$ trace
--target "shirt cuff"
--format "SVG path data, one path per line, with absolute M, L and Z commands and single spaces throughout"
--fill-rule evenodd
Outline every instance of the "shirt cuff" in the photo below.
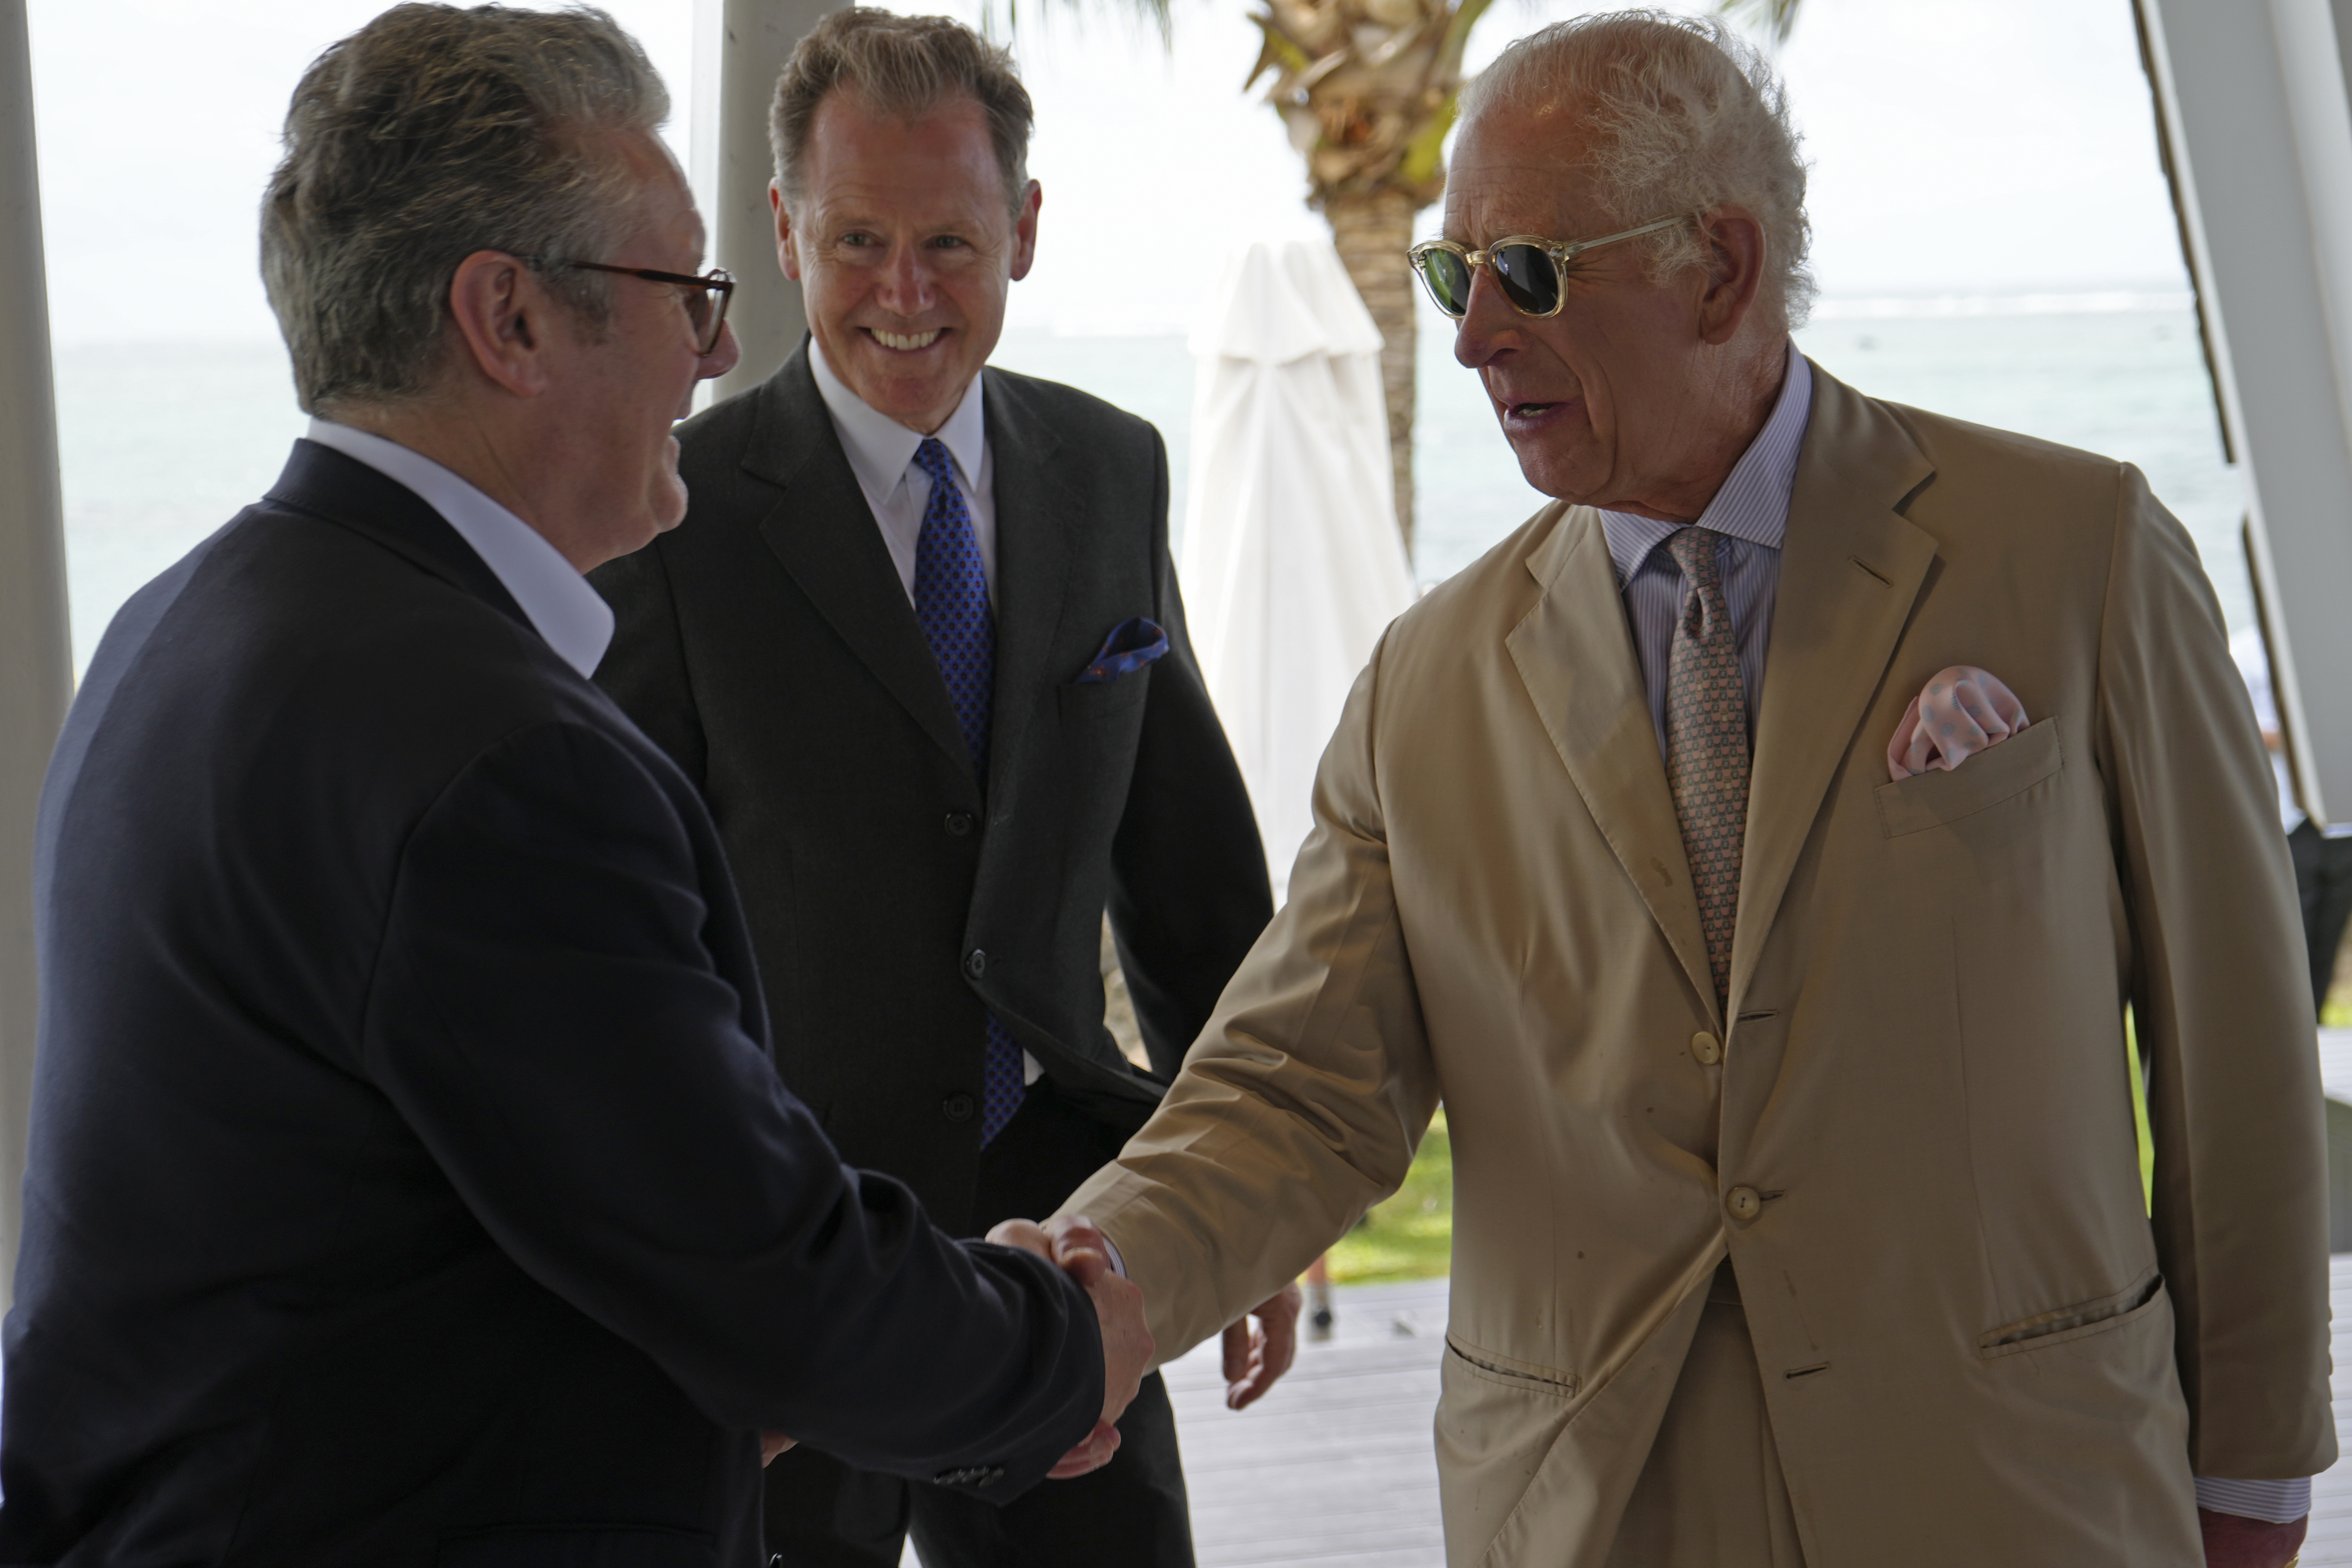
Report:
M 1116 1244 L 1106 1235 L 1103 1238 L 1113 1272 L 1122 1279 L 1128 1278 L 1123 1260 Z M 2263 1483 L 2222 1483 L 2231 1485 L 2252 1484 L 2266 1484 Z M 2308 1485 L 2305 1481 L 2305 1493 L 2307 1498 Z
M 2290 1523 L 2309 1514 L 2311 1500 L 2310 1479 L 2246 1480 L 2195 1478 L 2196 1504 L 2201 1509 L 2280 1524 Z

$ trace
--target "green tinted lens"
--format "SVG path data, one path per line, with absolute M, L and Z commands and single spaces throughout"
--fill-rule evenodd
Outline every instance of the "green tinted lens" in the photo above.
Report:
M 1491 251 L 1491 264 L 1507 298 L 1519 311 L 1535 316 L 1549 316 L 1559 304 L 1559 277 L 1548 253 L 1540 247 L 1525 243 L 1499 247 Z
M 1467 312 L 1470 290 L 1470 271 L 1462 256 L 1447 249 L 1431 249 L 1421 254 L 1416 261 L 1416 267 L 1433 301 L 1449 317 L 1460 318 Z

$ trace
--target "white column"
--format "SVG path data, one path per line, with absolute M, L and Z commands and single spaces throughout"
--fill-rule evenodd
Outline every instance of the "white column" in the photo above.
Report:
M 770 110 L 779 71 L 794 47 L 825 13 L 841 7 L 839 0 L 697 0 L 697 46 L 691 137 L 692 180 L 712 231 L 711 255 L 739 280 L 729 317 L 742 347 L 742 359 L 736 370 L 707 385 L 709 397 L 723 398 L 759 384 L 798 346 L 805 326 L 798 286 L 781 275 L 767 192 L 773 172 L 769 133 Z
M 23 0 L 0 0 L 0 1304 L 11 1289 L 18 1236 L 37 1013 L 31 893 L 33 830 L 39 787 L 72 689 L 60 497 L 26 18 Z
M 2352 821 L 2352 113 L 2330 0 L 2140 0 L 2160 121 L 2173 159 L 2184 231 L 2207 319 L 2224 424 L 2247 482 L 2250 555 L 2273 663 L 2274 688 L 2305 809 L 2320 821 Z

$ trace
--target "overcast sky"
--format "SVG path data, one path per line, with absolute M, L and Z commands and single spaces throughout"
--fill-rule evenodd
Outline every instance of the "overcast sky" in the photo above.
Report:
M 2126 0 L 1807 0 L 1798 33 L 1780 57 L 1811 163 L 1816 270 L 1831 297 L 2185 287 Z M 383 7 L 375 0 L 29 0 L 53 328 L 58 342 L 270 335 L 254 262 L 256 212 L 290 87 L 310 58 Z M 1015 324 L 1073 331 L 1167 331 L 1188 325 L 1230 244 L 1316 229 L 1302 204 L 1303 175 L 1273 113 L 1238 90 L 1257 46 L 1241 0 L 1179 0 L 1173 52 L 1103 0 L 1079 9 L 1028 0 L 1016 46 L 1040 115 L 1031 167 L 1045 188 L 1039 265 L 1013 298 Z M 683 160 L 692 81 L 694 0 L 608 0 L 607 7 L 643 40 L 676 100 L 670 134 Z M 1522 32 L 1587 7 L 1569 0 L 1502 0 L 1480 24 L 1474 65 Z M 977 21 L 980 0 L 955 0 L 947 9 Z

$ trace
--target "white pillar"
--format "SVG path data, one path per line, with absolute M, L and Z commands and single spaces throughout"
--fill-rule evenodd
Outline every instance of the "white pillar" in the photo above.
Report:
M 27 30 L 24 0 L 0 0 L 0 1303 L 10 1293 L 18 1237 L 37 1012 L 31 896 L 33 830 L 39 787 L 72 689 L 59 483 Z
M 2247 482 L 2250 556 L 2302 804 L 2317 820 L 2352 822 L 2352 114 L 2331 0 L 2139 0 L 2160 123 L 2172 158 L 2184 234 L 2206 315 L 2224 426 Z
M 769 133 L 770 109 L 780 68 L 798 42 L 828 11 L 841 8 L 840 0 L 697 0 L 696 62 L 691 136 L 692 180 L 712 231 L 711 255 L 739 280 L 728 318 L 742 347 L 742 358 L 736 370 L 707 385 L 709 397 L 724 398 L 762 382 L 799 345 L 805 325 L 798 286 L 781 275 L 767 192 L 773 172 Z

